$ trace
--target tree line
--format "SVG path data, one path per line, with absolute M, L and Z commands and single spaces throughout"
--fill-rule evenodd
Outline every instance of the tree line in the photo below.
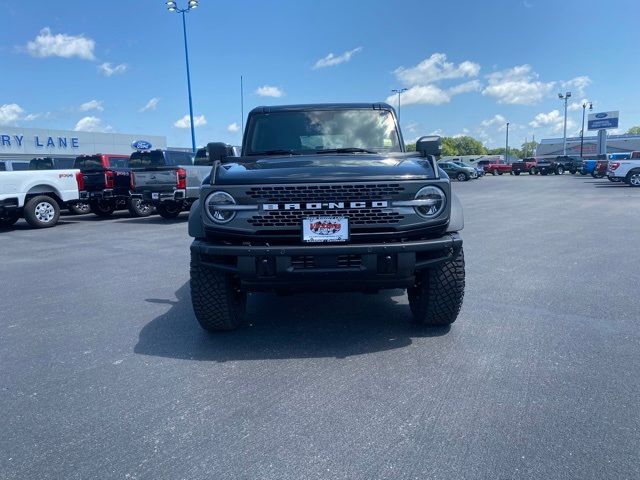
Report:
M 489 149 L 484 146 L 480 141 L 470 136 L 445 137 L 442 137 L 442 156 L 484 155 L 504 155 L 505 151 L 505 147 Z M 509 156 L 518 158 L 522 158 L 533 155 L 539 142 L 531 141 L 523 143 L 519 148 L 509 146 Z M 640 134 L 640 126 L 634 126 L 628 129 L 627 134 Z M 407 144 L 407 151 L 415 151 L 415 143 Z

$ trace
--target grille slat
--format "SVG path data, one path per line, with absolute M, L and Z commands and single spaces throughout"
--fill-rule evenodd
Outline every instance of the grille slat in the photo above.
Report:
M 390 225 L 397 224 L 403 220 L 404 216 L 395 211 L 367 209 L 346 209 L 342 210 L 298 210 L 276 211 L 265 212 L 264 214 L 252 216 L 247 222 L 256 227 L 301 227 L 302 217 L 315 216 L 345 216 L 349 218 L 350 225 L 358 226 L 367 225 Z
M 327 185 L 309 186 L 301 185 L 270 187 L 266 186 L 252 187 L 245 192 L 248 197 L 261 202 L 284 203 L 298 202 L 337 201 L 359 201 L 390 200 L 405 192 L 405 187 L 397 183 L 377 183 L 375 184 L 361 184 Z

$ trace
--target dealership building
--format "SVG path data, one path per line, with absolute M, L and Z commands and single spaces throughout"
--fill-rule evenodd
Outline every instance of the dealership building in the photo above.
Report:
M 165 136 L 156 136 L 144 134 L 129 134 L 89 132 L 9 127 L 0 126 L 0 160 L 10 160 L 27 161 L 36 157 L 73 158 L 77 156 L 100 153 L 107 154 L 130 154 L 136 150 L 131 145 L 139 141 L 148 142 L 152 148 L 167 149 L 167 140 Z
M 607 135 L 606 140 L 606 153 L 622 153 L 636 151 L 640 151 L 640 135 L 623 134 L 625 135 Z M 553 157 L 563 155 L 563 138 L 542 139 L 536 149 L 536 156 L 551 156 Z M 597 136 L 584 136 L 583 157 L 593 159 L 597 158 L 598 148 L 598 141 Z M 581 137 L 567 137 L 566 154 L 572 156 L 580 156 L 581 148 Z

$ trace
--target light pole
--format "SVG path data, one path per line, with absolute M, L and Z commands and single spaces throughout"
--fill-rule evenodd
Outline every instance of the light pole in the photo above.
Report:
M 509 127 L 510 123 L 508 121 L 506 124 L 506 137 L 505 156 L 505 163 L 506 165 L 508 161 L 508 157 L 509 139 L 508 141 L 509 135 Z
M 398 124 L 400 124 L 400 119 L 401 99 L 401 94 L 407 91 L 409 89 L 405 88 L 400 88 L 402 89 L 391 89 L 392 93 L 396 93 L 398 96 Z
M 564 100 L 564 124 L 563 145 L 563 156 L 566 156 L 566 138 L 567 116 L 567 108 L 568 100 L 571 96 L 571 92 L 566 92 L 564 95 L 560 93 L 558 93 L 558 95 L 559 99 Z
M 584 102 L 582 105 L 583 110 L 582 123 L 581 136 L 580 157 L 583 158 L 583 146 L 584 134 L 584 130 L 585 112 L 587 104 L 589 104 L 589 109 L 593 111 L 593 107 L 592 102 Z
M 189 0 L 186 8 L 182 9 L 177 7 L 176 1 L 167 1 L 166 3 L 167 7 L 170 12 L 176 12 L 182 14 L 182 18 L 184 42 L 188 90 L 191 135 L 192 143 L 192 150 L 195 155 L 196 151 L 196 147 L 194 123 L 192 99 L 189 61 L 187 39 L 185 14 L 198 7 L 198 0 Z

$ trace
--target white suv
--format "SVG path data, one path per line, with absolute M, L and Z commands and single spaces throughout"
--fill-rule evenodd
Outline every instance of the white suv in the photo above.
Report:
M 635 151 L 631 153 L 630 158 L 613 161 L 609 161 L 608 165 L 607 174 L 608 178 L 617 180 L 621 180 L 633 187 L 640 187 L 640 151 Z

